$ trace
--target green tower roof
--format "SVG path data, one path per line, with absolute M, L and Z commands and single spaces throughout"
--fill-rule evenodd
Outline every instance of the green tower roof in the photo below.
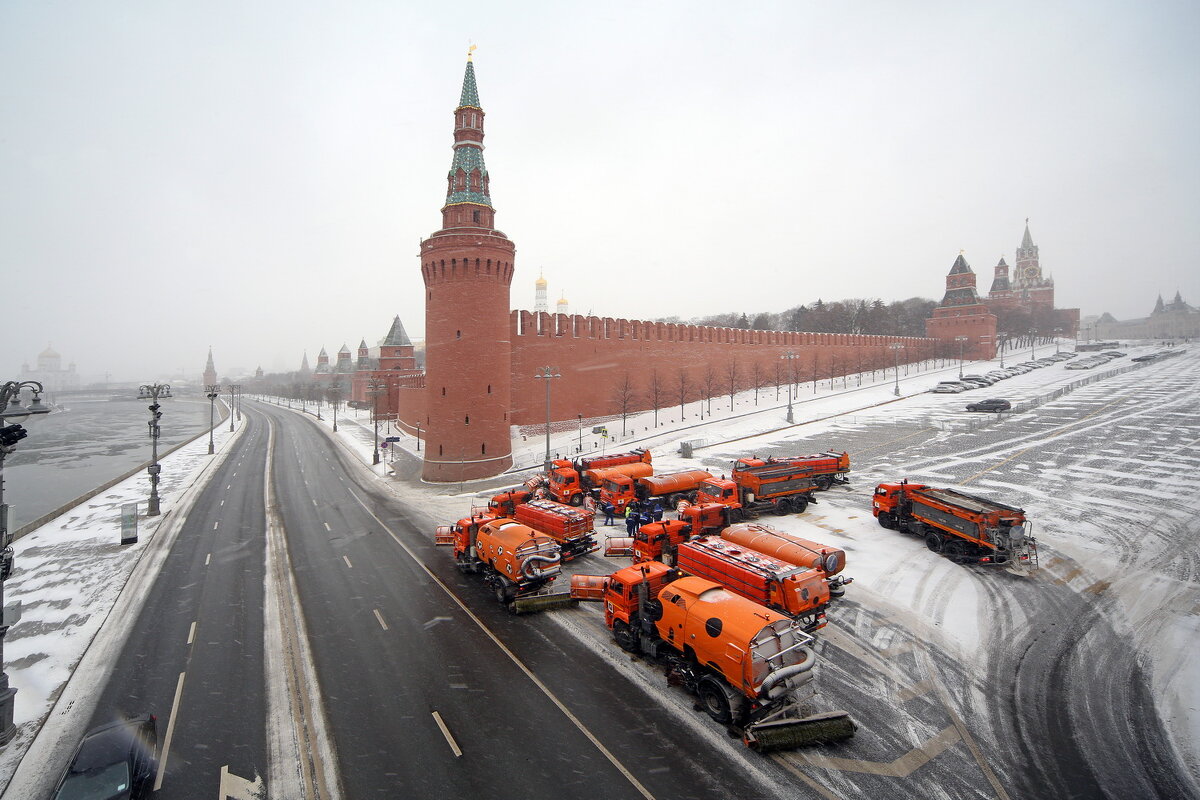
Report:
M 475 75 L 472 61 L 468 60 L 466 67 L 460 99 L 458 108 L 470 107 L 473 108 L 481 108 L 477 88 Z

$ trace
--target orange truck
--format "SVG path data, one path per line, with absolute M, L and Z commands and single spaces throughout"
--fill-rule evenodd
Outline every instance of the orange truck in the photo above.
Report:
M 817 489 L 824 491 L 830 488 L 834 483 L 848 483 L 847 475 L 850 469 L 850 460 L 847 452 L 830 451 L 802 456 L 792 456 L 779 458 L 771 457 L 764 459 L 753 457 L 740 459 L 732 465 L 735 479 L 739 472 L 769 470 L 773 468 L 786 467 L 796 470 L 807 470 Z
M 547 590 L 561 572 L 561 556 L 559 544 L 552 538 L 512 519 L 483 514 L 465 518 L 450 526 L 439 526 L 435 533 L 435 544 L 452 546 L 456 564 L 463 573 L 482 573 L 484 582 L 494 591 L 497 600 L 515 614 L 542 610 L 572 603 L 569 593 L 553 594 Z
M 806 717 L 799 715 L 800 690 L 812 680 L 816 658 L 812 638 L 797 621 L 740 596 L 712 581 L 683 575 L 659 562 L 649 562 L 624 568 L 607 577 L 577 575 L 571 580 L 576 599 L 603 599 L 605 620 L 617 643 L 628 652 L 642 654 L 666 667 L 669 685 L 681 685 L 699 697 L 701 705 L 714 721 L 739 732 L 746 745 L 763 752 L 846 739 L 857 729 L 846 712 L 833 712 Z
M 563 561 L 567 562 L 599 549 L 594 538 L 594 512 L 548 500 L 532 500 L 528 502 L 515 504 L 510 515 L 519 522 L 535 530 L 549 535 L 559 543 Z
M 641 502 L 658 499 L 668 508 L 675 508 L 681 500 L 689 502 L 695 500 L 698 487 L 704 481 L 712 478 L 711 473 L 703 470 L 686 470 L 679 472 L 636 477 L 618 474 L 605 476 L 600 486 L 600 503 L 610 502 L 618 514 L 624 514 L 628 506 L 635 500 Z
M 1032 526 L 1021 509 L 986 498 L 946 488 L 936 488 L 924 484 L 902 481 L 898 483 L 882 483 L 877 486 L 873 500 L 873 513 L 881 526 L 922 537 L 929 549 L 959 562 L 1002 566 L 1024 571 L 1037 569 L 1037 544 L 1032 534 Z
M 576 506 L 582 505 L 586 495 L 596 491 L 605 477 L 612 475 L 627 475 L 635 478 L 653 474 L 652 459 L 650 450 L 638 449 L 631 452 L 611 455 L 584 457 L 573 461 L 562 459 L 553 461 L 546 485 L 548 492 L 553 499 L 561 503 Z
M 733 471 L 730 478 L 710 478 L 699 486 L 695 501 L 697 505 L 722 505 L 728 508 L 726 515 L 730 522 L 756 517 L 761 512 L 769 511 L 779 515 L 805 512 L 809 503 L 816 502 L 813 496 L 816 486 L 809 468 L 780 462 L 746 466 Z
M 719 537 L 709 536 L 680 543 L 676 552 L 676 565 L 683 573 L 713 581 L 734 593 L 800 621 L 805 631 L 812 633 L 826 625 L 826 610 L 831 597 L 824 570 L 795 565 Z
M 761 523 L 739 523 L 723 529 L 720 533 L 721 538 L 733 544 L 804 569 L 819 571 L 828 586 L 831 597 L 838 598 L 844 596 L 846 586 L 854 580 L 841 574 L 847 564 L 844 550 L 807 539 L 797 535 L 783 532 Z

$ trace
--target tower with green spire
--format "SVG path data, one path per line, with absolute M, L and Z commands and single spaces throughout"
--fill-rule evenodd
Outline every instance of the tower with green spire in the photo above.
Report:
M 421 269 L 426 292 L 426 356 L 423 477 L 427 480 L 449 482 L 497 475 L 511 466 L 510 410 L 511 394 L 511 342 L 509 334 L 510 286 L 514 269 L 515 245 L 494 226 L 495 211 L 490 197 L 490 180 L 483 157 L 484 113 L 479 98 L 474 67 L 469 55 L 459 100 L 454 112 L 454 153 L 447 179 L 447 194 L 442 210 L 442 227 L 421 243 Z

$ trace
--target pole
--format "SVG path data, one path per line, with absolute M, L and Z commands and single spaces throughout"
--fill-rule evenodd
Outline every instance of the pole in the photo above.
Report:
M 579 445 L 578 452 L 582 453 L 582 415 L 578 413 L 579 427 Z
M 215 451 L 214 436 L 214 431 L 215 423 L 214 419 L 215 405 L 215 395 L 210 391 L 208 395 L 210 402 L 210 439 L 208 449 L 208 454 L 213 455 Z
M 546 388 L 546 420 L 545 443 L 545 454 L 544 467 L 546 474 L 550 474 L 550 400 L 551 394 L 550 385 L 550 381 L 546 380 L 545 384 Z
M 3 641 L 9 626 L 0 621 L 0 747 L 6 744 L 15 737 L 16 730 L 14 721 L 16 689 L 10 687 L 8 674 L 3 669 Z M 0 547 L 5 549 L 9 546 L 8 537 L 8 508 L 3 502 L 3 467 L 8 448 L 0 444 L 0 537 Z M 0 613 L 2 613 L 4 601 L 4 576 L 0 574 Z M 7 403 L 7 396 L 0 401 L 0 412 Z M 4 421 L 0 420 L 0 426 Z

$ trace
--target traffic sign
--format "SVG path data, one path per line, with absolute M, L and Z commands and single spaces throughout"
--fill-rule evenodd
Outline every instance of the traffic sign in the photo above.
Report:
M 389 436 L 384 440 L 387 442 L 397 442 L 401 441 L 401 437 L 397 436 Z

